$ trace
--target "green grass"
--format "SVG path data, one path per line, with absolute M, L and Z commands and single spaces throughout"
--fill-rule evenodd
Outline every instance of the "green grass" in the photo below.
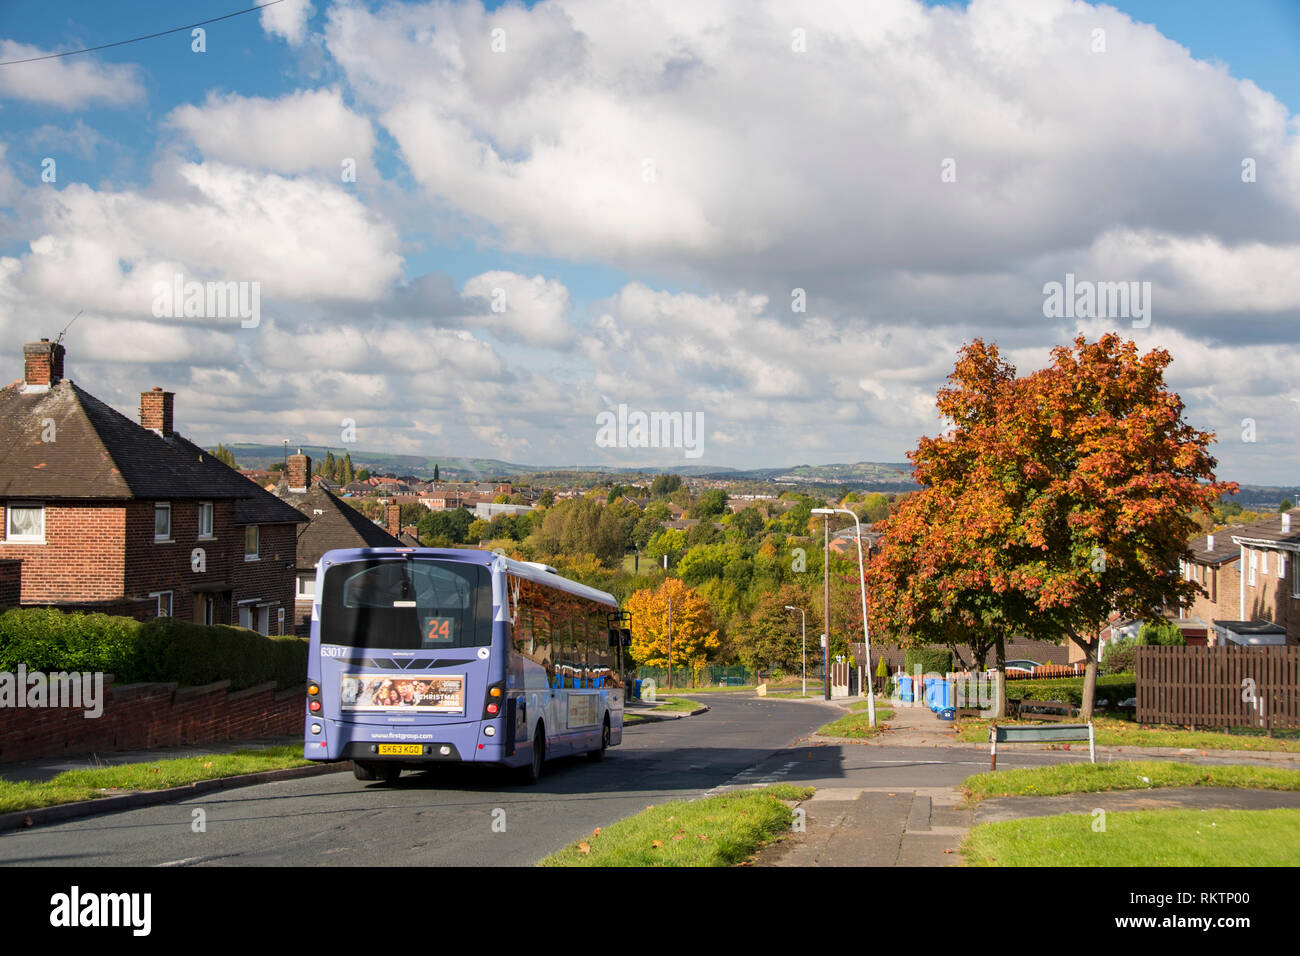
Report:
M 700 708 L 702 706 L 699 702 L 685 698 L 665 697 L 660 699 L 659 705 L 655 708 L 655 712 L 670 712 L 674 713 L 681 712 L 690 712 Z
M 1238 765 L 1208 767 L 1165 761 L 1121 762 L 1109 764 L 1070 764 L 1039 768 L 977 774 L 966 779 L 962 785 L 972 803 L 987 797 L 1010 796 L 1045 796 L 1061 794 L 1171 787 L 1226 787 L 1300 791 L 1300 770 Z
M 869 723 L 869 717 L 866 711 L 866 702 L 850 707 L 851 712 L 840 718 L 817 729 L 815 733 L 823 736 L 861 739 L 875 736 L 884 729 L 884 722 L 894 717 L 893 711 L 885 708 L 876 708 L 877 727 L 872 728 Z
M 1103 818 L 1079 814 L 1032 818 L 980 825 L 971 830 L 960 849 L 968 865 L 987 866 L 1167 867 L 1172 866 L 1295 866 L 1300 864 L 1300 810 L 1167 810 L 1109 812 Z M 1104 823 L 1105 831 L 1094 831 L 1093 826 Z
M 1138 746 L 1249 751 L 1275 751 L 1300 753 L 1300 740 L 1248 736 L 1210 731 L 1191 731 L 1174 728 L 1158 728 L 1142 729 L 1135 722 L 1109 717 L 1094 717 L 1094 724 L 1097 746 Z M 957 723 L 957 737 L 958 741 L 987 743 L 989 721 L 982 719 L 963 719 Z M 1023 721 L 1001 719 L 998 724 L 1015 724 Z
M 798 800 L 810 797 L 813 789 L 784 784 L 757 790 L 738 791 L 694 801 L 679 801 L 648 807 L 645 811 L 606 827 L 542 860 L 540 866 L 600 866 L 623 867 L 662 866 L 712 867 L 737 865 L 750 858 L 760 847 L 788 834 L 792 819 L 791 809 L 782 800 Z
M 64 772 L 48 782 L 12 782 L 0 780 L 0 812 L 10 812 L 116 795 L 120 792 L 163 789 L 186 785 L 197 781 L 309 765 L 302 755 L 302 745 L 286 745 L 259 750 L 245 749 L 233 753 L 120 765 Z
M 703 685 L 695 687 L 678 686 L 670 689 L 663 685 L 657 685 L 657 693 L 670 693 L 687 692 L 692 694 L 709 693 L 721 693 L 751 691 L 755 690 L 757 685 L 730 685 L 726 686 L 710 685 Z

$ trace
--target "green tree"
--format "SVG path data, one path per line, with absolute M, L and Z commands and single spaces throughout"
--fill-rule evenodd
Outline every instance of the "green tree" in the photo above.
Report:
M 350 456 L 350 452 L 347 452 L 341 465 L 339 471 L 339 482 L 345 485 L 351 483 L 355 478 L 355 470 Z
M 650 495 L 655 498 L 662 498 L 667 497 L 682 488 L 682 480 L 679 475 L 671 474 L 660 474 L 652 482 L 650 488 Z
M 723 515 L 727 512 L 727 505 L 729 498 L 725 491 L 721 489 L 712 489 L 707 492 L 689 509 L 688 516 L 692 518 L 706 519 Z
M 224 445 L 219 443 L 217 447 L 213 449 L 209 449 L 209 453 L 215 458 L 233 469 L 238 469 L 238 465 L 232 451 Z

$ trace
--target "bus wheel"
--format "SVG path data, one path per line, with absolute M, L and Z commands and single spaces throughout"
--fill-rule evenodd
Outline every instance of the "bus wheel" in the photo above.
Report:
M 594 761 L 598 761 L 603 759 L 607 750 L 610 746 L 611 734 L 611 729 L 608 715 L 606 715 L 603 725 L 600 746 L 599 748 L 588 752 L 587 756 Z
M 355 779 L 363 781 L 372 781 L 379 780 L 389 784 L 394 782 L 400 777 L 401 769 L 400 764 L 386 763 L 363 763 L 354 761 L 353 768 Z
M 534 734 L 530 763 L 524 768 L 521 777 L 522 782 L 527 785 L 531 785 L 537 783 L 541 776 L 545 757 L 545 734 L 543 724 L 539 721 Z

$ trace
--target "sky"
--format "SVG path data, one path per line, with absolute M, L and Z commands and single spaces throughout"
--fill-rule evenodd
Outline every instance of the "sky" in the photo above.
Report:
M 1108 5 L 1066 0 L 972 0 L 968 3 L 558 0 L 529 4 L 291 0 L 182 32 L 74 56 L 8 63 L 147 35 L 238 11 L 254 0 L 6 1 L 0 17 L 0 381 L 21 378 L 21 344 L 64 331 L 69 378 L 134 417 L 139 392 L 159 385 L 176 392 L 176 427 L 198 443 L 285 442 L 439 456 L 489 457 L 539 465 L 772 467 L 854 461 L 902 461 L 921 435 L 943 431 L 934 401 L 964 342 L 991 339 L 1023 374 L 1047 364 L 1051 348 L 1113 330 L 1173 357 L 1166 375 L 1193 426 L 1215 432 L 1220 477 L 1259 485 L 1300 483 L 1300 380 L 1300 0 L 1135 0 Z M 600 417 L 621 409 L 702 423 L 697 439 L 646 448 L 635 431 L 612 443 Z M 242 311 L 205 294 L 216 289 L 242 294 Z M 1055 309 L 1052 283 L 1082 297 Z

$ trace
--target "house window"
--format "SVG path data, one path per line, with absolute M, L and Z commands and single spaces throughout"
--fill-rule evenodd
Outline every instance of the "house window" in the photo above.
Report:
M 1291 596 L 1294 598 L 1300 598 L 1300 560 L 1291 563 Z
M 1248 584 L 1253 587 L 1256 583 L 1256 577 L 1258 562 L 1258 552 L 1252 550 L 1249 552 L 1248 567 Z
M 173 592 L 169 591 L 162 592 L 151 592 L 149 596 L 157 598 L 157 617 L 171 617 L 173 613 Z
M 1278 578 L 1281 579 L 1285 577 L 1285 567 L 1286 561 L 1284 552 L 1280 551 L 1275 552 L 1276 558 L 1276 573 Z
M 43 505 L 27 504 L 9 504 L 6 510 L 6 541 L 13 543 L 45 543 L 44 510 Z
M 245 557 L 245 561 L 254 561 L 259 559 L 259 527 L 255 525 L 248 525 L 245 530 L 245 542 L 244 547 Z
M 212 502 L 200 502 L 198 508 L 198 537 L 201 539 L 209 539 L 213 538 L 213 520 L 214 512 Z
M 300 574 L 297 578 L 297 599 L 310 599 L 314 598 L 315 574 Z
M 155 503 L 155 529 L 154 534 L 155 542 L 171 542 L 171 504 L 164 502 Z

